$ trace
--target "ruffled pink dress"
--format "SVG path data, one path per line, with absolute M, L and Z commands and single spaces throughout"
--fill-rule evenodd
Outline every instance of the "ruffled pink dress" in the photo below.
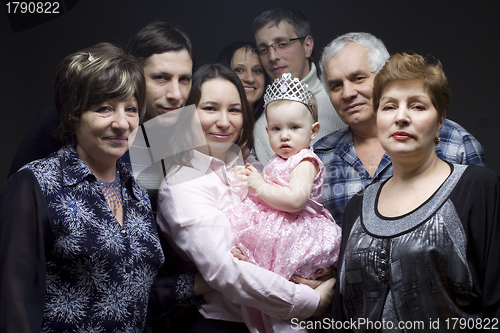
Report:
M 251 262 L 276 273 L 288 279 L 293 275 L 298 275 L 309 279 L 314 278 L 314 270 L 336 264 L 338 259 L 341 239 L 341 229 L 334 221 L 332 216 L 322 205 L 322 191 L 324 176 L 324 165 L 311 148 L 304 149 L 286 160 L 275 154 L 263 169 L 263 177 L 266 182 L 283 187 L 288 186 L 291 172 L 302 160 L 309 159 L 315 163 L 318 171 L 308 203 L 300 212 L 292 213 L 277 210 L 269 206 L 250 193 L 241 203 L 231 207 L 225 214 L 230 221 L 237 246 Z

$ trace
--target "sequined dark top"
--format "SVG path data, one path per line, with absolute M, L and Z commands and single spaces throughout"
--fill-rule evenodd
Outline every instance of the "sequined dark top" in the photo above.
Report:
M 376 209 L 380 190 L 386 182 L 369 186 L 362 195 L 355 195 L 347 206 L 344 221 L 341 254 L 342 258 L 339 262 L 339 292 L 333 307 L 334 317 L 338 320 L 357 320 L 362 318 L 375 324 L 355 327 L 358 331 L 377 331 L 377 323 L 386 322 L 385 328 L 398 328 L 399 323 L 422 323 L 421 331 L 450 331 L 452 327 L 446 324 L 455 318 L 474 318 L 479 317 L 498 318 L 500 314 L 500 285 L 497 281 L 500 264 L 498 257 L 500 253 L 500 184 L 498 175 L 484 167 L 452 165 L 452 174 L 430 198 L 415 210 L 399 217 L 389 218 L 380 215 Z M 438 321 L 439 327 L 429 325 Z

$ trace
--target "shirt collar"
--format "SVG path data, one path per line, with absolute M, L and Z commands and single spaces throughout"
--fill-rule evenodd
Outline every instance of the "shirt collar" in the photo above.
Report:
M 193 166 L 203 173 L 206 174 L 210 172 L 214 172 L 221 180 L 223 182 L 227 184 L 231 182 L 232 172 L 236 166 L 240 165 L 244 165 L 243 159 L 238 146 L 234 145 L 227 151 L 225 162 L 217 158 L 207 155 L 196 150 L 193 151 L 193 157 L 191 162 Z M 231 175 L 229 180 L 227 177 L 227 174 Z
M 322 138 L 314 145 L 314 150 L 323 150 L 325 151 L 334 150 L 335 153 L 338 153 L 341 146 L 348 145 L 352 146 L 353 144 L 352 133 L 349 126 L 329 134 Z
M 59 158 L 62 172 L 62 181 L 64 186 L 73 186 L 87 179 L 91 182 L 97 181 L 97 177 L 93 173 L 89 167 L 81 158 L 74 147 L 70 145 L 67 145 L 59 150 L 57 154 Z M 129 171 L 121 160 L 117 160 L 117 168 L 120 174 L 121 181 L 121 185 L 129 187 L 134 196 L 139 200 L 141 197 L 141 192 Z
M 354 145 L 352 131 L 350 127 L 346 127 L 345 133 L 340 139 L 337 144 L 334 148 L 334 152 L 340 156 L 343 156 L 349 153 L 349 151 L 354 150 Z
M 60 161 L 61 169 L 63 174 L 62 181 L 65 186 L 72 186 L 80 182 L 89 177 L 93 180 L 97 180 L 95 176 L 90 169 L 86 164 L 80 157 L 73 146 L 68 145 L 58 150 L 58 156 Z

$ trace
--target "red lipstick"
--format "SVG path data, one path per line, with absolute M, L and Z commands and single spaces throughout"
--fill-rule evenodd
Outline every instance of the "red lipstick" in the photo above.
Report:
M 413 136 L 406 132 L 402 131 L 396 131 L 398 132 L 394 132 L 391 136 L 393 139 L 403 141 L 409 140 L 413 138 Z

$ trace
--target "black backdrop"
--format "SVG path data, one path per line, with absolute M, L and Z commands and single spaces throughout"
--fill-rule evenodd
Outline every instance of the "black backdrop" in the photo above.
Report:
M 322 48 L 335 37 L 346 32 L 357 31 L 370 32 L 384 41 L 390 53 L 409 51 L 432 56 L 442 61 L 452 89 L 452 102 L 448 117 L 464 126 L 480 141 L 486 151 L 488 167 L 500 173 L 500 161 L 498 140 L 500 115 L 499 109 L 500 47 L 500 2 L 496 0 L 462 1 L 423 0 L 417 1 L 392 0 L 388 1 L 346 0 L 272 1 L 268 0 L 238 1 L 207 0 L 203 1 L 133 0 L 73 0 L 74 7 L 66 13 L 46 23 L 16 32 L 11 27 L 4 1 L 0 10 L 0 111 L 2 128 L 0 132 L 0 185 L 5 182 L 15 151 L 37 116 L 52 100 L 52 82 L 57 64 L 68 54 L 102 41 L 124 45 L 130 36 L 154 19 L 164 19 L 181 26 L 189 35 L 197 51 L 196 66 L 214 61 L 221 48 L 233 40 L 253 38 L 251 28 L 254 17 L 266 9 L 287 6 L 301 9 L 311 22 L 314 35 L 316 59 L 320 56 Z

